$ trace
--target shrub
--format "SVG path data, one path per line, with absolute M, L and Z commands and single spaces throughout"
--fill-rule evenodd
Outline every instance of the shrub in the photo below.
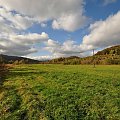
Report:
M 0 84 L 1 84 L 3 79 L 8 73 L 8 69 L 6 65 L 1 63 L 0 64 Z

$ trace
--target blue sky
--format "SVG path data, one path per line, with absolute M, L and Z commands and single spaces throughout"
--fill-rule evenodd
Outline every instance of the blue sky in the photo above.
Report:
M 22 56 L 28 57 L 36 59 L 50 59 L 58 57 L 63 57 L 75 55 L 82 57 L 83 56 L 90 55 L 90 50 L 93 49 L 99 50 L 113 45 L 120 44 L 120 29 L 118 28 L 120 19 L 120 0 L 64 0 L 58 1 L 60 0 L 49 0 L 49 2 L 46 0 L 25 0 L 27 1 L 21 0 L 22 1 L 16 0 L 11 1 L 9 0 L 4 1 L 0 0 L 0 26 L 1 24 L 0 33 L 0 50 L 1 54 L 13 55 Z M 80 51 L 84 52 L 81 54 L 79 54 Z

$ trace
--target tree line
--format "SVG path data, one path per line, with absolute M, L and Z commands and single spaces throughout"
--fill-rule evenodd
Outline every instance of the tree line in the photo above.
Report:
M 83 65 L 87 64 L 85 65 L 95 64 L 93 63 L 100 65 L 109 65 L 116 64 L 120 64 L 120 55 L 116 55 L 112 54 L 113 55 L 96 55 L 83 58 L 80 58 L 78 57 L 79 58 L 75 57 L 69 58 L 70 57 L 67 58 L 63 57 L 47 61 L 41 62 L 41 64 L 57 64 L 72 65 L 79 65 L 79 64 Z

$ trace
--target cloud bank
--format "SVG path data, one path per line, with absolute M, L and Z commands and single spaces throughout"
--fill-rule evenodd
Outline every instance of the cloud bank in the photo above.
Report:
M 23 56 L 29 54 L 34 53 L 38 51 L 38 49 L 37 49 L 33 46 L 37 43 L 39 43 L 44 42 L 48 40 L 48 36 L 47 34 L 43 32 L 44 33 L 39 34 L 35 33 L 26 34 L 22 35 L 16 34 L 4 34 L 0 35 L 0 53 L 3 54 L 12 55 Z
M 84 14 L 84 0 L 11 0 L 0 0 L 0 5 L 8 11 L 15 11 L 22 15 L 31 17 L 35 21 L 39 22 L 40 23 L 46 21 L 52 20 L 52 27 L 55 29 L 62 29 L 68 31 L 74 31 L 84 26 L 87 20 L 87 18 Z M 19 18 L 17 19 L 21 19 L 23 18 Z M 24 20 L 23 25 L 24 23 L 25 22 L 26 23 Z M 20 14 L 19 17 L 21 17 Z M 24 18 L 27 19 L 29 18 Z M 16 17 L 18 17 L 17 15 Z

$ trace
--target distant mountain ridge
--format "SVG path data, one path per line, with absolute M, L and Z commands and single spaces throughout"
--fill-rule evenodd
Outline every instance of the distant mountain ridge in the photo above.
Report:
M 23 57 L 13 56 L 11 56 L 0 54 L 0 61 L 2 61 L 4 63 L 10 64 L 8 63 L 13 64 L 13 63 L 18 64 L 23 64 L 21 63 L 30 64 L 36 64 L 40 62 L 40 61 L 27 58 Z

